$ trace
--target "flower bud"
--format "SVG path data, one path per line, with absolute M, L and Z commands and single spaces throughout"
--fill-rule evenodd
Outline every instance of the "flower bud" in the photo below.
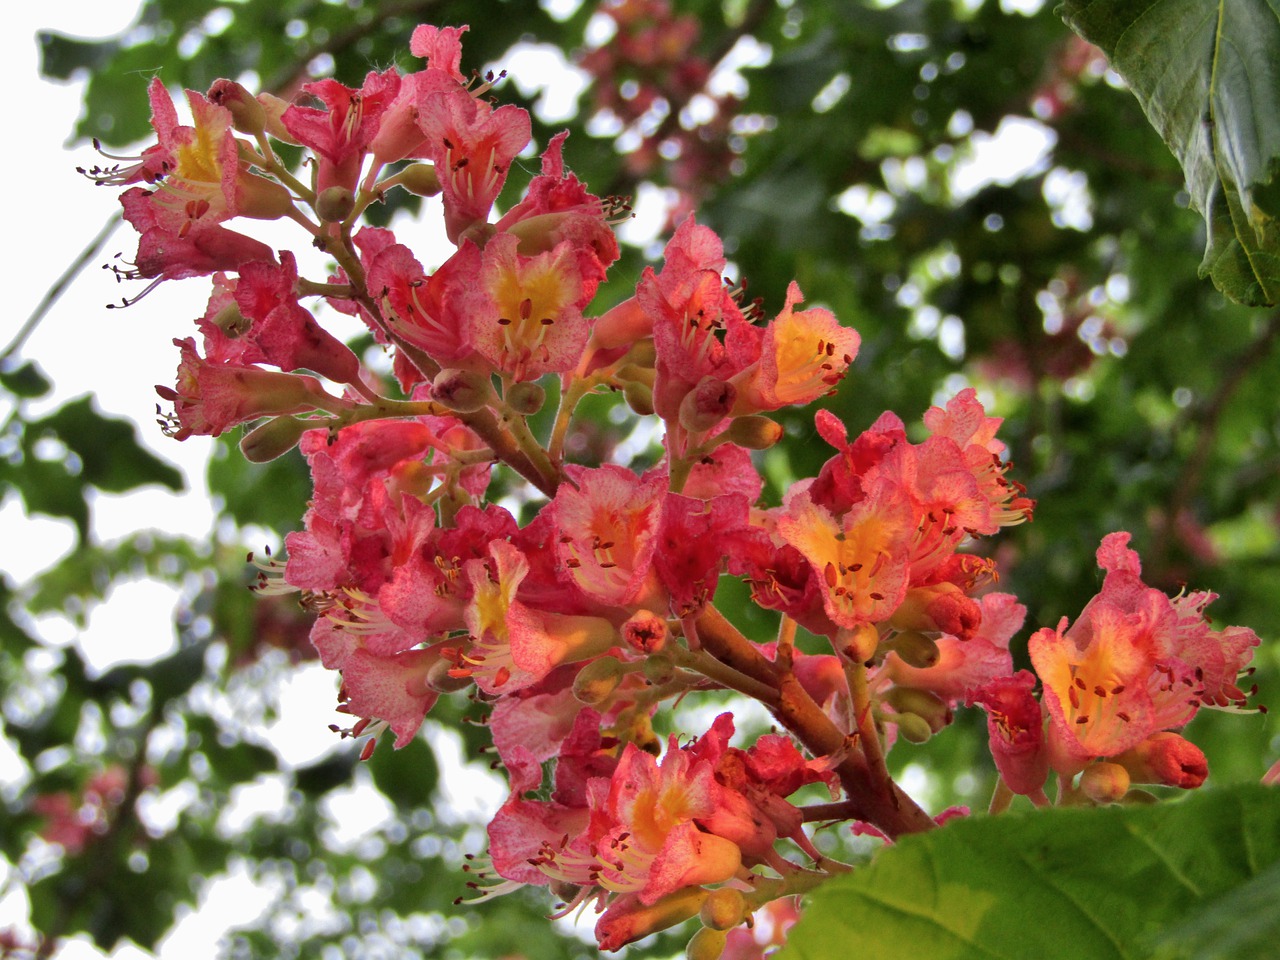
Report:
M 679 406 L 679 418 L 681 425 L 691 432 L 701 433 L 712 429 L 723 421 L 729 414 L 737 395 L 736 388 L 728 382 L 711 376 L 704 376 L 695 388 L 684 396 Z
M 248 461 L 255 463 L 266 463 L 292 450 L 299 442 L 303 433 L 316 425 L 287 415 L 274 418 L 260 425 L 242 437 L 239 444 L 241 452 Z
M 652 387 L 656 379 L 656 369 L 652 364 L 644 365 L 638 363 L 627 363 L 619 368 L 615 376 L 619 382 L 624 383 L 631 381 L 636 381 Z M 643 341 L 650 343 L 652 341 Z
M 725 931 L 707 927 L 703 927 L 693 935 L 686 949 L 687 960 L 719 960 L 727 943 L 727 935 Z
M 887 720 L 897 725 L 900 734 L 908 743 L 921 744 L 928 741 L 934 732 L 929 723 L 917 714 L 911 713 L 903 713 L 886 716 Z
M 316 199 L 315 210 L 320 219 L 327 222 L 341 222 L 353 211 L 355 204 L 355 198 L 353 192 L 345 186 L 330 186 L 320 192 Z
M 523 381 L 511 385 L 505 392 L 505 400 L 507 404 L 515 413 L 525 416 L 531 416 L 540 411 L 545 403 L 546 395 L 545 389 L 539 383 L 528 381 Z
M 267 133 L 276 140 L 300 147 L 300 143 L 288 130 L 281 119 L 283 115 L 291 105 L 289 101 L 269 93 L 264 92 L 257 95 L 256 99 L 263 108 L 265 115 L 265 128 Z
M 953 712 L 942 699 L 930 691 L 915 688 L 894 686 L 884 698 L 899 714 L 909 713 L 920 717 L 927 723 L 932 733 L 937 733 L 953 720 Z
M 440 371 L 433 381 L 431 391 L 431 399 L 453 411 L 461 413 L 472 413 L 484 407 L 492 396 L 492 387 L 488 378 L 480 373 L 452 368 L 447 368 Z
M 1114 762 L 1123 765 L 1135 783 L 1168 785 L 1186 789 L 1198 788 L 1208 776 L 1207 760 L 1199 747 L 1174 732 L 1165 731 L 1153 734 L 1137 746 L 1113 758 Z
M 636 381 L 628 381 L 623 388 L 624 399 L 630 408 L 640 416 L 651 416 L 655 411 L 652 387 Z
M 240 216 L 261 220 L 275 220 L 286 216 L 294 209 L 293 198 L 287 189 L 277 182 L 255 174 L 243 172 L 236 178 L 236 211 Z
M 1100 761 L 1087 766 L 1081 775 L 1080 789 L 1091 799 L 1097 803 L 1102 804 L 1119 802 L 1128 792 L 1131 780 L 1129 772 L 1122 766 L 1112 762 Z
M 835 643 L 839 651 L 853 663 L 866 663 L 875 656 L 880 640 L 877 628 L 870 624 L 863 624 L 854 628 L 841 628 L 836 635 Z
M 784 432 L 781 425 L 761 415 L 750 415 L 736 418 L 722 436 L 729 441 L 749 449 L 762 450 L 771 447 L 781 439 Z
M 207 93 L 208 99 L 215 104 L 227 108 L 231 114 L 233 127 L 238 131 L 255 137 L 262 134 L 266 129 L 267 116 L 262 104 L 256 99 L 238 82 L 226 79 L 217 79 Z
M 607 952 L 616 951 L 626 944 L 680 923 L 696 915 L 709 892 L 696 886 L 679 889 L 646 907 L 635 894 L 624 894 L 613 901 L 597 923 L 595 933 L 600 950 Z
M 624 641 L 639 653 L 646 655 L 656 654 L 665 648 L 669 633 L 665 619 L 647 610 L 638 610 L 622 626 L 621 630 Z
M 433 163 L 415 162 L 406 167 L 393 178 L 395 182 L 410 192 L 419 196 L 430 197 L 438 195 L 442 188 Z
M 623 666 L 617 658 L 610 656 L 605 656 L 589 663 L 578 673 L 573 682 L 573 692 L 576 699 L 589 706 L 596 706 L 606 701 L 618 686 L 624 674 Z
M 940 651 L 935 640 L 916 630 L 907 630 L 897 634 L 885 644 L 887 650 L 895 652 L 908 666 L 925 669 L 935 666 L 940 658 Z
M 700 918 L 705 926 L 714 930 L 726 931 L 733 928 L 744 920 L 747 912 L 746 898 L 740 890 L 730 887 L 720 887 L 710 893 L 700 910 Z

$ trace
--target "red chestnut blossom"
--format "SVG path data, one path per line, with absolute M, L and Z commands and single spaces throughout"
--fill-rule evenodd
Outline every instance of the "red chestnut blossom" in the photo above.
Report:
M 294 104 L 285 111 L 281 119 L 284 127 L 297 142 L 311 149 L 318 157 L 315 188 L 318 193 L 330 187 L 346 188 L 354 192 L 364 159 L 379 129 L 383 113 L 397 95 L 401 81 L 398 72 L 393 69 L 381 73 L 370 72 L 359 90 L 352 89 L 330 78 L 305 84 L 301 88 L 324 106 L 319 108 Z
M 1202 613 L 1214 594 L 1197 593 L 1172 599 L 1142 583 L 1137 555 L 1127 548 L 1129 533 L 1108 534 L 1098 551 L 1098 563 L 1107 573 L 1101 592 L 1088 604 L 1072 627 L 1064 617 L 1057 629 L 1044 628 L 1031 637 L 1029 646 L 1032 662 L 1044 686 L 1058 768 L 1062 771 L 1078 769 L 1091 757 L 1111 757 L 1136 747 L 1155 732 L 1183 726 L 1202 705 L 1242 706 L 1246 698 L 1233 681 L 1247 663 L 1258 640 L 1254 632 L 1240 627 L 1212 630 Z
M 511 105 L 494 108 L 462 89 L 429 92 L 418 101 L 419 124 L 426 140 L 425 151 L 434 163 L 441 183 L 447 236 L 458 244 L 467 228 L 486 222 L 493 204 L 505 181 L 511 163 L 529 141 L 531 133 L 530 118 L 525 110 Z
M 182 356 L 175 388 L 156 386 L 157 394 L 174 404 L 172 437 L 181 440 L 193 435 L 217 436 L 234 426 L 267 416 L 307 413 L 319 409 L 331 409 L 337 401 L 327 393 L 315 378 L 265 370 L 252 366 L 232 362 L 218 363 L 199 356 L 193 337 L 174 341 Z
M 560 539 L 556 546 L 557 559 L 565 577 L 575 583 L 584 594 L 608 606 L 661 608 L 655 601 L 662 591 L 652 564 L 661 517 L 662 493 L 667 481 L 665 474 L 653 470 L 641 477 L 621 467 L 607 464 L 590 470 L 574 466 L 567 468 L 572 484 L 561 485 L 555 498 L 555 519 Z

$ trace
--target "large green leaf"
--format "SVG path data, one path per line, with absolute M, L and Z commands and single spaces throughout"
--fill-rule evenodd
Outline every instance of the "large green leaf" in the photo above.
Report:
M 1222 292 L 1238 302 L 1254 305 L 1273 304 L 1280 300 L 1280 140 L 1280 7 L 1275 0 L 1065 0 L 1058 9 L 1071 28 L 1106 52 L 1112 65 L 1134 91 L 1148 118 L 1181 163 L 1193 203 L 1206 219 L 1208 238 L 1200 275 L 1209 275 Z
M 815 893 L 781 957 L 785 960 L 825 960 L 863 952 L 883 960 L 1018 960 L 1025 957 L 1070 960 L 1146 960 L 1153 955 L 1152 941 L 1171 926 L 1211 907 L 1219 925 L 1224 895 L 1243 886 L 1280 859 L 1280 791 L 1254 786 L 1231 791 L 1209 791 L 1181 802 L 1140 808 L 1064 809 L 959 821 L 928 835 L 908 837 L 884 850 L 870 866 L 827 883 Z

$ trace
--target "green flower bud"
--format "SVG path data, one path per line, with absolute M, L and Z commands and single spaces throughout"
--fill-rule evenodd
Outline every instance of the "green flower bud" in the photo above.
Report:
M 420 196 L 431 197 L 438 195 L 441 191 L 441 185 L 433 163 L 418 162 L 409 165 L 401 171 L 393 178 L 394 182 L 403 187 L 410 192 Z
M 703 926 L 691 939 L 686 949 L 687 960 L 719 960 L 724 950 L 727 940 L 727 934 L 723 931 Z
M 483 408 L 492 397 L 492 385 L 487 377 L 479 373 L 451 368 L 447 368 L 440 371 L 433 381 L 430 399 L 453 411 L 461 413 L 471 413 Z
M 940 652 L 935 640 L 919 631 L 908 630 L 900 632 L 885 644 L 886 649 L 895 652 L 908 666 L 924 669 L 935 666 L 940 658 Z
M 241 452 L 248 461 L 256 463 L 268 462 L 290 451 L 298 444 L 303 433 L 315 426 L 292 416 L 285 415 L 270 420 L 258 426 L 242 437 L 239 444 Z
M 636 381 L 628 381 L 623 388 L 624 399 L 630 408 L 640 416 L 651 416 L 655 411 L 652 388 L 644 383 Z
M 605 702 L 618 686 L 624 674 L 623 666 L 616 657 L 604 656 L 584 666 L 574 679 L 573 692 L 576 699 L 589 706 L 595 706 Z
M 884 698 L 899 714 L 911 713 L 918 716 L 927 722 L 933 733 L 937 733 L 953 720 L 953 712 L 942 699 L 930 691 L 908 687 L 893 687 Z
M 704 925 L 714 930 L 727 931 L 741 923 L 747 914 L 747 905 L 745 897 L 739 889 L 728 887 L 721 887 L 711 892 L 701 908 L 700 916 Z
M 535 414 L 541 410 L 545 402 L 546 392 L 542 386 L 535 382 L 526 381 L 513 384 L 505 391 L 505 401 L 512 410 L 518 414 L 528 416 Z
M 729 441 L 750 449 L 764 450 L 774 445 L 782 438 L 784 432 L 782 426 L 766 417 L 758 415 L 737 417 L 722 435 Z
M 918 744 L 928 741 L 934 732 L 927 721 L 915 713 L 902 713 L 887 716 L 886 719 L 896 724 L 900 734 L 907 742 Z
M 1098 761 L 1085 768 L 1080 777 L 1080 789 L 1091 799 L 1100 804 L 1114 803 L 1123 799 L 1129 789 L 1131 780 L 1129 772 L 1120 764 L 1103 761 Z
M 342 221 L 354 210 L 355 196 L 349 188 L 342 186 L 331 186 L 320 192 L 316 199 L 315 210 L 321 220 L 333 223 Z

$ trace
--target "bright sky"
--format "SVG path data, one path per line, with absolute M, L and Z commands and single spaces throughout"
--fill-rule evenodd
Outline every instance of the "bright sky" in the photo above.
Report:
M 52 4 L 10 4 L 0 42 L 0 71 L 10 95 L 9 149 L 0 157 L 10 210 L 8 307 L 0 324 L 0 342 L 7 345 L 50 287 L 118 207 L 115 190 L 97 188 L 74 171 L 99 161 L 91 146 L 63 149 L 80 109 L 81 84 L 56 85 L 39 80 L 36 31 L 46 27 L 87 37 L 115 34 L 131 22 L 139 5 L 131 0 L 110 3 L 62 0 Z M 49 409 L 87 392 L 95 393 L 101 410 L 141 422 L 145 441 L 153 451 L 182 467 L 192 477 L 192 489 L 182 496 L 151 490 L 125 497 L 102 498 L 95 506 L 95 530 L 108 541 L 148 524 L 169 532 L 199 535 L 208 531 L 212 516 L 200 478 L 210 442 L 197 438 L 182 445 L 166 439 L 154 425 L 155 383 L 171 381 L 177 364 L 171 338 L 186 335 L 205 293 L 170 285 L 128 311 L 103 309 L 124 292 L 99 265 L 120 250 L 131 256 L 137 242 L 124 228 L 113 236 L 104 252 L 48 314 L 21 354 L 36 361 L 56 385 L 56 395 L 39 409 Z M 94 662 L 150 658 L 171 646 L 174 591 L 154 584 L 126 584 L 94 616 L 83 643 Z M 25 517 L 13 496 L 0 511 L 0 570 L 19 582 L 53 562 L 74 544 L 68 524 Z M 216 932 L 202 924 L 180 924 L 159 955 L 167 960 L 214 958 Z M 258 908 L 241 885 L 223 884 L 210 891 L 209 910 L 229 922 L 250 920 Z M 25 898 L 14 890 L 0 902 L 0 930 L 26 916 Z M 60 960 L 85 960 L 103 956 L 85 942 L 70 941 L 56 956 Z M 13 756 L 0 748 L 0 784 L 14 776 Z M 41 632 L 58 639 L 71 639 L 68 628 L 47 622 Z M 121 960 L 149 956 L 125 947 L 110 956 Z

